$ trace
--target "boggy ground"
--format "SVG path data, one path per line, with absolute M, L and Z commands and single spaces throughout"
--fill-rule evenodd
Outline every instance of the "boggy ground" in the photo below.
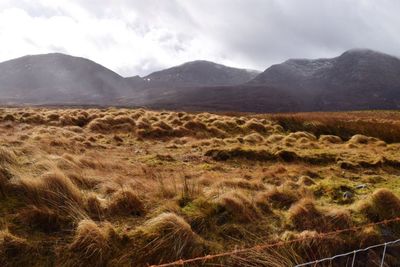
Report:
M 384 112 L 355 113 L 350 117 L 336 113 L 328 120 L 330 114 L 318 115 L 302 115 L 301 119 L 291 116 L 247 115 L 218 115 L 206 113 L 160 112 L 137 109 L 83 109 L 3 108 L 0 115 L 0 266 L 144 266 L 232 250 L 267 242 L 286 241 L 301 237 L 309 239 L 274 249 L 254 251 L 192 264 L 194 266 L 287 266 L 395 239 L 400 237 L 400 223 L 372 227 L 319 239 L 318 233 L 356 226 L 400 216 L 400 143 L 393 143 L 400 134 L 396 129 L 399 116 L 395 111 L 391 117 Z M 359 266 L 378 266 L 381 250 L 377 249 L 359 255 L 357 259 Z M 399 266 L 398 249 L 389 248 L 385 264 L 392 266 Z M 335 261 L 332 266 L 344 266 L 351 263 L 351 258 Z M 357 131 L 357 126 L 362 133 L 371 133 L 372 137 L 360 134 L 348 135 Z M 393 125 L 390 130 L 382 127 L 382 123 Z M 335 130 L 333 117 L 341 127 Z

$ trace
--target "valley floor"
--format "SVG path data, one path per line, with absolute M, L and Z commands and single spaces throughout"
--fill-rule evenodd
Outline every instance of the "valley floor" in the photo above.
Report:
M 0 266 L 147 266 L 253 246 L 261 243 L 292 240 L 303 236 L 307 239 L 271 250 L 260 250 L 194 263 L 193 266 L 288 266 L 387 241 L 400 237 L 400 223 L 391 223 L 381 226 L 363 228 L 359 231 L 340 234 L 321 239 L 319 233 L 352 227 L 394 218 L 400 216 L 400 112 L 374 112 L 268 115 L 226 115 L 218 114 L 151 111 L 142 109 L 89 109 L 5 108 L 0 110 Z M 359 266 L 379 266 L 381 250 L 366 252 L 357 259 Z M 399 249 L 389 248 L 385 262 L 390 266 L 399 266 Z M 349 258 L 333 262 L 333 266 L 345 266 L 350 263 Z

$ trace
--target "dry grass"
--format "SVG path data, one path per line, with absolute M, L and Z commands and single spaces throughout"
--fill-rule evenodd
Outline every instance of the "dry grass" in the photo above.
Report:
M 263 198 L 275 208 L 282 209 L 287 209 L 294 203 L 299 199 L 299 195 L 293 190 L 287 187 L 273 187 L 273 188 L 264 193 Z
M 358 112 L 336 113 L 308 113 L 284 114 L 267 116 L 281 125 L 286 130 L 291 132 L 296 131 L 305 131 L 310 132 L 318 136 L 323 135 L 335 135 L 340 137 L 345 140 L 350 139 L 352 135 L 360 134 L 375 137 L 390 143 L 400 141 L 400 116 L 398 112 L 392 111 L 372 111 L 368 112 Z
M 109 216 L 115 216 L 119 215 L 126 216 L 140 216 L 145 214 L 145 208 L 143 202 L 139 198 L 133 191 L 129 190 L 123 190 L 123 189 L 115 193 L 114 193 L 107 207 L 107 212 Z
M 259 214 L 254 204 L 249 199 L 247 196 L 239 191 L 229 192 L 219 197 L 217 201 L 217 204 L 219 216 L 219 223 L 223 223 L 227 221 L 233 221 L 231 220 L 242 222 L 251 222 L 257 220 Z
M 110 256 L 111 248 L 110 236 L 113 230 L 110 225 L 106 224 L 101 227 L 91 220 L 82 220 L 78 225 L 71 244 L 67 245 L 68 252 L 64 255 L 69 257 L 64 259 L 64 264 L 71 266 L 96 266 L 94 267 L 106 266 Z
M 400 183 L 398 179 L 400 173 L 399 112 L 312 113 L 267 115 L 191 113 L 134 109 L 97 109 L 3 108 L 0 112 L 0 266 L 144 266 L 250 246 L 267 241 L 285 240 L 305 236 L 311 240 L 273 250 L 262 250 L 211 261 L 210 264 L 229 266 L 285 266 L 380 242 L 387 233 L 380 228 L 364 229 L 358 233 L 335 236 L 322 242 L 316 237 L 318 233 L 395 217 L 400 214 Z M 400 233 L 398 224 L 391 224 L 388 228 L 392 234 Z M 388 260 L 394 267 L 397 263 L 390 251 Z M 375 262 L 376 256 L 367 258 Z
M 35 263 L 32 257 L 36 256 L 34 252 L 34 248 L 30 245 L 26 239 L 18 237 L 14 235 L 7 231 L 0 231 L 0 262 L 1 266 L 28 266 Z
M 163 213 L 150 220 L 134 233 L 134 239 L 144 243 L 144 246 L 139 248 L 132 256 L 138 260 L 139 264 L 142 263 L 157 264 L 166 261 L 171 261 L 182 258 L 190 258 L 202 255 L 207 252 L 207 247 L 203 239 L 193 232 L 189 224 L 184 219 L 173 213 Z
M 371 195 L 370 199 L 366 201 L 359 204 L 360 206 L 359 208 L 361 212 L 365 213 L 370 219 L 374 221 L 379 221 L 394 218 L 399 216 L 400 212 L 400 199 L 394 193 L 387 189 L 382 188 L 377 190 Z

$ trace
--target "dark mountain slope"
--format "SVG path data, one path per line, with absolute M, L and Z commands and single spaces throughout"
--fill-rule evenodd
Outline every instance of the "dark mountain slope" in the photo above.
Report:
M 43 104 L 47 103 L 74 104 L 102 104 L 113 103 L 114 98 L 129 94 L 131 91 L 122 77 L 108 69 L 92 61 L 82 58 L 74 57 L 58 53 L 41 55 L 27 56 L 0 63 L 0 94 L 2 103 L 17 104 L 24 103 Z
M 400 60 L 395 57 L 374 51 L 365 49 L 352 49 L 335 58 L 311 60 L 303 59 L 293 59 L 277 65 L 273 65 L 247 84 L 251 86 L 265 86 L 288 90 L 295 97 L 302 100 L 306 105 L 303 109 L 321 110 L 361 109 L 380 108 L 400 108 Z
M 165 108 L 207 110 L 229 110 L 262 112 L 295 111 L 340 110 L 379 109 L 400 109 L 400 62 L 398 58 L 370 50 L 362 49 L 350 50 L 335 58 L 310 60 L 306 59 L 292 59 L 272 66 L 247 83 L 233 86 L 195 87 L 180 88 L 168 86 L 153 90 L 144 90 L 139 95 L 138 103 L 157 108 Z
M 195 61 L 162 71 L 153 73 L 143 78 L 139 77 L 124 78 L 100 65 L 87 59 L 73 57 L 61 54 L 50 54 L 24 57 L 0 63 L 0 104 L 7 104 L 118 105 L 195 110 L 218 110 L 266 112 L 332 110 L 389 109 L 400 109 L 400 62 L 398 58 L 370 50 L 357 49 L 348 51 L 335 58 L 310 60 L 304 59 L 292 59 L 270 67 L 251 80 L 257 74 L 250 71 L 232 68 L 206 61 Z
M 132 86 L 141 86 L 145 88 L 170 88 L 193 87 L 223 86 L 243 84 L 249 81 L 261 72 L 253 70 L 240 69 L 229 67 L 211 62 L 207 61 L 199 60 L 197 61 L 187 62 L 187 63 L 167 69 L 155 72 L 143 78 L 141 85 L 137 76 L 129 78 L 126 78 L 131 81 Z

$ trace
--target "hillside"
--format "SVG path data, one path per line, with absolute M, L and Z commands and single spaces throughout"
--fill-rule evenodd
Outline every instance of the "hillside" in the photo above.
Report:
M 311 113 L 274 115 L 268 114 L 227 116 L 208 113 L 162 112 L 140 109 L 88 109 L 9 108 L 0 110 L 0 266 L 146 266 L 249 248 L 243 253 L 210 257 L 195 261 L 187 266 L 289 266 L 393 240 L 400 235 L 400 224 L 398 220 L 374 227 L 368 224 L 396 218 L 400 213 L 400 112 Z M 354 266 L 380 266 L 382 250 L 378 248 L 357 254 Z M 387 246 L 384 266 L 399 266 L 399 247 Z M 333 267 L 345 266 L 354 259 L 352 254 L 328 263 Z M 328 232 L 356 227 L 357 231 L 349 231 L 323 236 Z M 263 249 L 256 245 L 277 242 L 279 246 Z
M 188 62 L 178 66 L 155 72 L 143 78 L 146 83 L 145 87 L 152 88 L 157 88 L 161 87 L 165 89 L 171 88 L 188 87 L 226 86 L 242 84 L 247 82 L 254 78 L 257 74 L 261 73 L 259 71 L 233 68 L 211 62 L 209 61 L 199 60 L 197 61 Z
M 57 53 L 50 54 L 27 56 L 0 63 L 0 88 L 1 104 L 90 104 L 107 105 L 115 103 L 115 98 L 123 96 L 130 93 L 131 89 L 127 87 L 123 78 L 110 70 L 92 61 L 85 59 Z
M 290 91 L 292 95 L 304 101 L 305 105 L 304 110 L 339 110 L 378 109 L 382 108 L 389 109 L 395 109 L 400 107 L 400 59 L 388 55 L 371 50 L 361 49 L 350 50 L 335 58 L 311 60 L 305 59 L 291 59 L 281 64 L 273 65 L 248 83 L 252 85 L 273 87 L 281 90 L 285 89 Z
M 329 59 L 292 59 L 270 67 L 260 74 L 255 71 L 233 68 L 206 61 L 194 61 L 156 72 L 144 77 L 136 76 L 125 78 L 90 60 L 59 54 L 28 56 L 6 62 L 0 63 L 0 104 L 23 104 L 44 105 L 48 104 L 69 105 L 85 105 L 147 107 L 158 109 L 214 111 L 265 112 L 327 111 L 382 109 L 398 109 L 400 105 L 400 60 L 392 56 L 370 50 L 360 49 L 352 49 L 337 57 Z
M 337 57 L 330 59 L 292 59 L 270 67 L 250 81 L 244 84 L 232 86 L 199 87 L 183 88 L 164 88 L 154 91 L 143 91 L 132 101 L 154 108 L 183 109 L 190 110 L 208 110 L 257 112 L 329 111 L 379 109 L 398 109 L 400 105 L 400 60 L 392 56 L 369 50 L 356 49 L 348 51 Z

